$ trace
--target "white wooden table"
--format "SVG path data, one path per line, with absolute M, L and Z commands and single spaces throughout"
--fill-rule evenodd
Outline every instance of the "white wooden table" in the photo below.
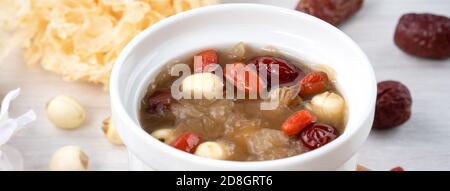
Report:
M 450 103 L 450 60 L 436 61 L 415 58 L 407 55 L 400 51 L 393 43 L 393 33 L 398 19 L 403 13 L 412 12 L 430 12 L 450 16 L 450 1 L 446 0 L 366 0 L 363 9 L 352 19 L 340 27 L 346 33 L 359 44 L 368 56 L 374 66 L 378 80 L 392 79 L 401 81 L 409 87 L 414 98 L 413 113 L 411 120 L 401 127 L 396 129 L 385 131 L 373 131 L 359 154 L 359 163 L 378 170 L 385 170 L 400 164 L 408 170 L 450 170 Z M 12 114 L 20 114 L 31 108 L 37 112 L 38 120 L 29 127 L 22 135 L 15 138 L 9 144 L 22 152 L 25 157 L 25 170 L 47 170 L 49 160 L 53 152 L 59 147 L 71 144 L 80 145 L 90 157 L 90 170 L 127 170 L 127 155 L 126 148 L 111 145 L 104 137 L 101 130 L 102 120 L 109 115 L 109 95 L 99 86 L 82 83 L 66 83 L 58 76 L 38 68 L 29 68 L 25 66 L 18 50 L 0 64 L 0 98 L 8 91 L 18 87 L 22 87 L 22 95 L 13 105 Z M 75 97 L 86 107 L 88 115 L 86 124 L 82 128 L 71 131 L 62 130 L 54 127 L 48 121 L 44 111 L 46 102 L 58 94 L 63 94 Z M 249 0 L 245 1 L 235 0 L 231 0 L 227 2 L 265 2 L 290 7 L 295 4 L 295 0 Z

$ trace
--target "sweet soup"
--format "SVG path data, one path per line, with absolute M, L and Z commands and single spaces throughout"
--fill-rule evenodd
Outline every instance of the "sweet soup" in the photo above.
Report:
M 319 70 L 310 68 L 295 59 L 282 55 L 272 48 L 266 49 L 254 49 L 247 47 L 242 42 L 228 49 L 216 49 L 202 50 L 186 59 L 167 64 L 167 68 L 162 70 L 154 82 L 150 84 L 140 106 L 140 124 L 149 134 L 163 142 L 181 151 L 213 159 L 239 161 L 256 161 L 280 159 L 305 153 L 323 146 L 336 139 L 345 130 L 346 106 L 343 98 L 336 88 L 332 73 L 330 69 Z M 180 63 L 184 63 L 188 71 L 183 71 L 193 74 L 173 76 L 174 67 L 178 67 Z M 275 103 L 268 107 L 267 103 Z

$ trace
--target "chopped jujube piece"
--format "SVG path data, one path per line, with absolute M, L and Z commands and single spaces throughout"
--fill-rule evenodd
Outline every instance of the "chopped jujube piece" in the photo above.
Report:
M 201 61 L 203 62 L 199 65 L 201 65 L 201 68 L 194 68 L 194 70 L 199 72 L 200 71 L 204 71 L 208 65 L 213 64 L 219 64 L 219 59 L 217 51 L 213 49 L 209 49 L 209 50 L 204 51 L 196 55 L 202 58 Z
M 332 141 L 338 137 L 338 134 L 337 129 L 329 125 L 323 124 L 312 124 L 303 130 L 300 135 L 299 138 L 306 147 L 312 150 L 319 148 L 327 144 Z
M 182 151 L 190 153 L 194 153 L 195 151 L 195 150 L 200 143 L 200 137 L 192 132 L 186 132 L 181 135 L 173 142 L 170 145 L 175 148 Z
M 300 69 L 295 66 L 288 61 L 284 59 L 271 56 L 260 56 L 254 58 L 250 60 L 249 64 L 254 64 L 256 67 L 258 71 L 260 67 L 265 67 L 267 71 L 267 81 L 270 85 L 271 81 L 271 74 L 274 74 L 274 76 L 278 76 L 279 80 L 279 84 L 286 84 L 294 82 L 297 79 L 301 78 L 305 76 L 305 73 Z M 279 68 L 278 71 L 271 67 L 274 65 L 278 65 Z
M 318 119 L 308 111 L 306 110 L 301 110 L 293 115 L 284 122 L 282 126 L 282 130 L 285 135 L 292 137 L 292 136 L 296 136 L 298 134 L 305 128 L 316 121 Z
M 410 92 L 407 86 L 400 82 L 396 81 L 392 81 L 383 81 L 378 83 L 377 88 L 377 98 L 376 102 L 375 115 L 373 124 L 373 128 L 378 129 L 388 129 L 398 127 L 403 124 L 409 120 L 412 114 L 412 97 Z
M 304 78 L 300 81 L 301 89 L 300 94 L 299 94 L 301 97 L 310 96 L 326 91 L 329 85 L 329 80 L 328 75 L 324 72 L 311 72 Z

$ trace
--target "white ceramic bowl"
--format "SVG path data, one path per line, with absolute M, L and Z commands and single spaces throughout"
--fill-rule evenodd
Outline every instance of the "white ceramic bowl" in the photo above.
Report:
M 122 51 L 113 69 L 110 88 L 113 118 L 119 132 L 131 154 L 131 164 L 132 170 L 147 170 L 151 169 L 160 170 L 352 170 L 355 166 L 354 160 L 350 161 L 366 139 L 369 133 L 373 119 L 376 94 L 376 82 L 373 70 L 366 56 L 352 40 L 338 29 L 314 17 L 292 10 L 270 6 L 251 4 L 227 4 L 193 10 L 169 18 L 151 27 L 140 34 Z M 212 160 L 181 152 L 166 145 L 153 138 L 140 127 L 138 120 L 138 113 L 139 103 L 144 94 L 145 89 L 164 65 L 173 59 L 205 48 L 232 44 L 242 41 L 257 46 L 273 45 L 283 52 L 299 58 L 308 64 L 324 64 L 328 65 L 336 70 L 338 85 L 347 102 L 349 115 L 346 130 L 339 138 L 316 150 L 296 156 L 279 160 L 258 162 L 237 162 Z

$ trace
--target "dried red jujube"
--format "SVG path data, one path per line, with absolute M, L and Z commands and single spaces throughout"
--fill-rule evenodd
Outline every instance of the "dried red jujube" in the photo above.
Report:
M 402 16 L 400 19 L 396 29 L 394 39 L 397 46 L 407 53 L 417 56 L 436 59 L 442 59 L 450 57 L 450 18 L 444 16 L 429 14 L 418 14 L 410 13 Z
M 297 6 L 297 10 L 304 12 L 319 18 L 333 25 L 338 25 L 348 19 L 352 16 L 361 8 L 363 4 L 363 0 L 301 0 Z
M 410 92 L 406 86 L 399 82 L 395 81 L 385 81 L 378 83 L 377 97 L 375 116 L 373 128 L 380 129 L 387 129 L 396 127 L 402 124 L 408 120 L 411 116 L 412 98 Z
M 325 145 L 334 140 L 339 136 L 338 132 L 334 127 L 324 124 L 312 124 L 302 131 L 299 137 L 299 138 L 306 147 L 312 150 L 319 148 Z

